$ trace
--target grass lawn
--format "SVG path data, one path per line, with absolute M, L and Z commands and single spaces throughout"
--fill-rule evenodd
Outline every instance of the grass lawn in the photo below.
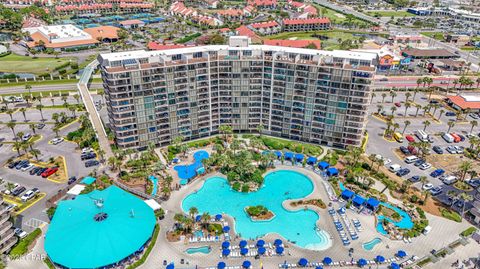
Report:
M 433 38 L 440 41 L 443 41 L 444 39 L 443 33 L 435 32 L 421 32 L 421 34 L 431 38 Z
M 376 17 L 377 17 L 378 14 L 378 17 L 412 17 L 417 15 L 404 11 L 369 11 L 365 14 Z
M 318 11 L 319 16 L 322 15 L 320 16 L 328 17 L 334 25 L 335 24 L 340 24 L 346 21 L 346 15 L 343 14 L 336 11 L 320 5 L 315 3 L 311 3 Z M 354 23 L 369 23 L 364 21 L 357 18 L 356 18 L 351 21 Z
M 275 35 L 271 35 L 265 38 L 270 39 L 296 39 L 303 40 L 301 39 L 310 40 L 318 39 L 311 35 L 317 34 L 326 36 L 330 39 L 327 40 L 322 40 L 323 45 L 323 49 L 330 50 L 339 49 L 339 39 L 346 40 L 346 39 L 357 40 L 361 37 L 353 34 L 371 34 L 373 33 L 363 32 L 346 31 L 336 30 L 327 30 L 329 31 L 305 32 L 286 32 Z
M 0 72 L 17 73 L 28 73 L 39 74 L 46 73 L 55 69 L 55 67 L 59 66 L 66 63 L 70 60 L 75 62 L 78 61 L 74 58 L 57 58 L 59 59 L 51 58 L 38 58 L 34 59 L 31 57 L 12 54 L 0 58 Z
M 77 84 L 79 80 L 77 79 L 63 79 L 61 80 L 58 79 L 54 80 L 41 80 L 24 82 L 0 83 L 0 88 L 5 87 L 10 87 L 30 85 L 33 87 L 35 86 L 46 85 L 52 85 L 73 84 Z M 99 78 L 92 78 L 90 83 L 101 83 L 103 79 Z

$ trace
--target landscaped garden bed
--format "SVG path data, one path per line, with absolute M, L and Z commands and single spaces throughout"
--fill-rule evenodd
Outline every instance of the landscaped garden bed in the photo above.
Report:
M 270 211 L 265 207 L 261 205 L 256 205 L 258 206 L 249 206 L 245 208 L 246 213 L 249 215 L 252 220 L 259 221 L 263 221 L 272 219 L 274 216 L 273 212 Z
M 291 206 L 295 206 L 310 205 L 318 207 L 322 209 L 326 209 L 326 204 L 322 201 L 324 200 L 318 199 L 311 199 L 307 200 L 304 200 L 294 201 L 290 203 Z

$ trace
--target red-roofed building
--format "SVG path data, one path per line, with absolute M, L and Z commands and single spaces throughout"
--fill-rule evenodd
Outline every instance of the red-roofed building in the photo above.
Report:
M 247 3 L 248 4 L 260 9 L 275 9 L 277 6 L 277 0 L 248 0 Z
M 172 49 L 188 47 L 186 45 L 182 44 L 164 44 L 152 41 L 150 41 L 147 45 L 148 49 L 151 50 L 167 50 Z
M 261 42 L 261 38 L 253 31 L 246 26 L 244 24 L 236 29 L 236 34 L 240 36 L 246 36 L 250 37 L 251 41 L 254 43 L 259 43 Z
M 228 37 L 228 36 L 232 36 L 236 34 L 229 28 L 222 28 L 218 30 L 220 34 L 221 34 Z
M 321 45 L 320 40 L 264 40 L 264 44 L 266 45 L 277 46 L 289 47 L 300 48 L 306 48 L 311 46 L 312 45 L 316 47 L 316 49 L 320 49 Z
M 224 20 L 230 20 L 228 21 L 235 20 L 242 20 L 246 18 L 251 16 L 252 14 L 246 11 L 239 9 L 228 9 L 224 10 L 219 10 L 215 12 Z
M 119 23 L 122 27 L 126 29 L 130 29 L 139 28 L 145 26 L 145 22 L 142 21 L 137 19 L 134 19 L 130 20 L 120 21 Z
M 318 13 L 317 9 L 313 6 L 309 4 L 304 3 L 295 1 L 289 1 L 288 3 L 290 7 L 296 11 L 302 13 L 296 17 L 299 18 L 304 18 L 315 17 L 319 14 Z
M 455 95 L 457 96 L 449 96 L 447 102 L 447 103 L 455 109 L 464 111 L 468 109 L 470 112 L 474 112 L 475 113 L 480 112 L 480 96 Z
M 325 17 L 324 18 L 320 18 L 300 19 L 284 19 L 282 23 L 283 27 L 283 30 L 288 32 L 301 31 L 310 31 L 323 30 L 327 30 L 331 28 L 331 23 L 329 19 Z
M 250 25 L 250 28 L 259 33 L 263 35 L 267 35 L 279 33 L 281 30 L 281 26 L 275 21 L 268 21 L 266 22 L 254 23 Z

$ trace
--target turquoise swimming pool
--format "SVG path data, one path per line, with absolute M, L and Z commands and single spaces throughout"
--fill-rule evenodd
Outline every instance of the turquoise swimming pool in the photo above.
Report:
M 374 238 L 374 239 L 370 241 L 363 244 L 362 243 L 362 247 L 366 250 L 370 251 L 374 249 L 373 248 L 378 244 L 381 243 L 382 240 L 379 238 Z
M 156 195 L 157 191 L 158 180 L 154 175 L 153 177 L 152 175 L 147 178 L 152 181 L 153 186 L 151 195 Z
M 211 248 L 208 246 L 201 246 L 203 247 L 189 248 L 185 251 L 188 254 L 198 254 L 196 253 L 203 254 L 207 254 L 211 252 Z
M 254 239 L 270 233 L 277 233 L 300 247 L 315 250 L 327 249 L 332 244 L 329 235 L 323 231 L 317 231 L 315 225 L 319 217 L 317 213 L 311 210 L 288 211 L 281 205 L 284 200 L 304 198 L 313 191 L 314 185 L 306 175 L 293 171 L 282 170 L 269 173 L 265 177 L 264 186 L 256 192 L 248 193 L 241 193 L 233 190 L 225 179 L 221 177 L 212 177 L 206 180 L 202 188 L 186 197 L 182 203 L 182 208 L 186 213 L 192 207 L 196 207 L 200 213 L 207 212 L 211 214 L 225 213 L 235 218 L 235 230 L 243 239 Z M 275 214 L 275 218 L 268 221 L 256 222 L 251 220 L 245 212 L 243 208 L 254 205 L 263 205 Z
M 202 160 L 208 158 L 209 156 L 208 152 L 204 150 L 199 150 L 193 154 L 193 157 L 195 161 L 194 163 L 187 165 L 178 165 L 174 167 L 174 170 L 176 170 L 179 178 L 180 178 L 180 185 L 184 185 L 188 184 L 189 180 L 195 176 L 197 175 L 197 171 L 202 168 L 203 168 Z
M 400 209 L 399 208 L 387 203 L 381 202 L 380 204 L 395 211 L 396 212 L 402 217 L 400 221 L 396 222 L 389 218 L 382 215 L 379 215 L 377 221 L 377 231 L 382 234 L 385 235 L 387 234 L 382 225 L 382 223 L 384 219 L 394 224 L 397 228 L 402 229 L 412 229 L 414 225 L 414 224 L 411 218 L 408 214 L 408 213 Z

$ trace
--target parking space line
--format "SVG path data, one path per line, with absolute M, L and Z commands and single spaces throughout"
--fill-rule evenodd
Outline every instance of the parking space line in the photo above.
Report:
M 17 215 L 21 214 L 21 213 L 34 205 L 44 198 L 46 195 L 46 193 L 42 192 L 40 194 L 39 192 L 39 197 L 30 204 L 27 206 L 23 208 L 19 211 L 11 213 L 13 214 L 11 215 Z M 18 201 L 13 200 L 6 196 L 4 196 L 4 200 L 9 203 L 14 204 L 15 204 L 18 206 L 22 205 L 17 202 Z

